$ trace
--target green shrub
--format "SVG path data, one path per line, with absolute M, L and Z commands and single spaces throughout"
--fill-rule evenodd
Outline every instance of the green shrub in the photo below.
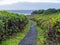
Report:
M 24 28 L 28 22 L 28 20 L 26 16 L 22 14 L 18 14 L 10 13 L 6 11 L 0 11 L 0 41 L 1 41 L 6 38 L 8 38 L 16 33 L 21 32 L 23 32 Z

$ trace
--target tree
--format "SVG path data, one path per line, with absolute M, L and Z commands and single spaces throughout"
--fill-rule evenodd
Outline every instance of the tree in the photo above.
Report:
M 44 14 L 50 14 L 58 12 L 57 11 L 57 10 L 53 8 L 53 9 L 50 8 L 46 10 L 45 9 Z
M 41 14 L 45 11 L 43 10 L 36 10 L 31 13 L 32 14 Z

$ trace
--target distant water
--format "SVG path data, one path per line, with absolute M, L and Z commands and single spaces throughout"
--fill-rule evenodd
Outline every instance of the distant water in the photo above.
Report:
M 9 12 L 14 13 L 23 14 L 27 15 L 31 15 L 31 14 L 33 10 L 8 10 Z

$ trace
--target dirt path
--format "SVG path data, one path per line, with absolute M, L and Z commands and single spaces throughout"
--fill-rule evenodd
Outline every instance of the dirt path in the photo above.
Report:
M 18 45 L 36 45 L 37 41 L 37 31 L 35 26 L 32 22 L 30 29 L 30 30 L 25 37 Z

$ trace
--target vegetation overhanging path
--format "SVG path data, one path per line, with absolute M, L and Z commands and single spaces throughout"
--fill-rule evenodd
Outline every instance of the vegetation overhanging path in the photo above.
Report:
M 34 24 L 32 22 L 31 25 L 30 30 L 25 37 L 18 45 L 36 45 L 37 41 L 37 30 Z

